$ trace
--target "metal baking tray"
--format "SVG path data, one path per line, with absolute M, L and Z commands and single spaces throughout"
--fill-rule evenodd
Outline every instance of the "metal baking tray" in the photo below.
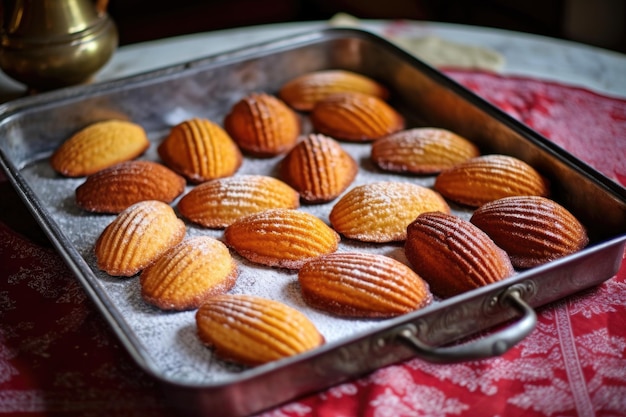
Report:
M 172 404 L 189 414 L 238 416 L 254 413 L 413 356 L 440 362 L 476 359 L 500 354 L 528 335 L 537 321 L 533 309 L 613 277 L 621 264 L 626 238 L 626 193 L 625 189 L 431 67 L 375 35 L 357 29 L 334 29 L 306 33 L 115 81 L 69 88 L 12 101 L 0 106 L 0 162 L 12 184 L 130 354 L 141 367 L 160 382 Z M 140 300 L 138 280 L 113 278 L 96 269 L 92 244 L 114 216 L 89 214 L 79 209 L 74 202 L 74 190 L 84 179 L 66 179 L 52 172 L 47 157 L 70 135 L 90 123 L 111 118 L 127 119 L 143 125 L 154 145 L 142 158 L 157 159 L 155 148 L 173 125 L 192 117 L 204 117 L 220 123 L 231 106 L 244 95 L 257 90 L 275 94 L 283 83 L 302 73 L 331 68 L 349 69 L 379 80 L 392 91 L 392 105 L 406 115 L 408 127 L 437 126 L 457 132 L 478 144 L 483 153 L 506 153 L 530 163 L 551 181 L 554 199 L 574 213 L 588 229 L 592 242 L 584 251 L 518 274 L 500 282 L 445 300 L 437 300 L 429 307 L 397 318 L 385 320 L 350 320 L 336 318 L 307 307 L 300 297 L 295 271 L 253 266 L 235 255 L 243 267 L 233 293 L 251 293 L 283 301 L 307 313 L 327 339 L 326 345 L 303 354 L 253 368 L 242 367 L 218 360 L 198 341 L 192 312 L 164 313 Z M 369 144 L 342 144 L 361 163 L 360 173 L 352 186 L 378 179 L 410 181 L 431 187 L 435 178 L 380 173 L 369 161 Z M 339 250 L 361 250 L 382 253 L 403 260 L 402 244 L 378 245 L 360 244 L 344 239 Z M 239 173 L 275 174 L 280 157 L 265 159 L 246 158 Z M 332 203 L 302 207 L 327 221 Z M 188 224 L 188 235 L 207 234 L 220 238 L 222 232 L 207 230 Z M 467 219 L 472 212 L 453 206 L 454 213 Z M 466 339 L 480 331 L 484 337 Z M 305 131 L 310 128 L 303 117 Z

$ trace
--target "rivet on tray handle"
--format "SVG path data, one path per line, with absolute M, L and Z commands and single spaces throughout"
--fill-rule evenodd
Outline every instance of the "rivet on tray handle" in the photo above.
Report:
M 511 286 L 499 296 L 501 304 L 509 304 L 521 314 L 521 319 L 504 329 L 483 338 L 464 344 L 447 347 L 432 347 L 425 344 L 416 336 L 416 327 L 412 324 L 403 327 L 397 334 L 396 338 L 412 347 L 419 357 L 431 362 L 442 363 L 449 363 L 488 358 L 501 355 L 518 343 L 533 331 L 537 323 L 537 316 L 533 309 L 522 298 L 523 289 L 517 286 Z

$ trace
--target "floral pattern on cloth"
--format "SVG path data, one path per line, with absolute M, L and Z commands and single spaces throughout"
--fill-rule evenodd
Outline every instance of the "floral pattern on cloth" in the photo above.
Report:
M 0 262 L 3 279 L 0 283 L 0 415 L 15 413 L 28 413 L 23 415 L 74 415 L 87 416 L 116 415 L 135 416 L 157 415 L 163 406 L 154 392 L 156 385 L 147 374 L 141 372 L 111 332 L 104 320 L 89 300 L 83 289 L 61 258 L 53 249 L 32 243 L 0 221 Z
M 626 416 L 626 262 L 622 262 L 619 274 L 601 285 L 540 309 L 538 326 L 529 336 L 501 357 L 449 365 L 438 365 L 415 359 L 381 369 L 368 375 L 258 414 L 258 417 L 369 417 L 544 416 L 548 417 L 587 416 L 609 417 Z M 112 333 L 59 255 L 51 248 L 32 241 L 0 221 L 0 399 L 0 415 L 47 416 L 166 416 L 172 414 L 163 406 L 164 397 L 153 379 L 139 369 Z M 510 78 L 487 73 L 447 71 L 452 77 L 624 185 L 626 164 L 626 101 L 600 96 L 586 90 L 521 78 Z

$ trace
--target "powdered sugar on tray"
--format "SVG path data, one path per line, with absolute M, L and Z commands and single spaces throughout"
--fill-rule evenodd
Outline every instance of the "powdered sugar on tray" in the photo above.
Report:
M 124 278 L 110 276 L 97 268 L 93 249 L 96 239 L 115 216 L 89 213 L 79 208 L 75 202 L 75 190 L 85 180 L 60 177 L 53 171 L 46 159 L 23 169 L 22 174 L 32 187 L 53 221 L 91 269 L 93 276 L 84 277 L 99 295 L 111 301 L 111 308 L 129 330 L 129 337 L 137 339 L 145 351 L 147 362 L 161 375 L 175 382 L 200 384 L 223 382 L 240 374 L 245 368 L 216 359 L 208 348 L 202 345 L 196 334 L 194 311 L 176 312 L 164 312 L 146 303 L 141 297 L 138 277 Z M 385 320 L 359 320 L 340 318 L 309 307 L 301 296 L 296 271 L 253 264 L 231 251 L 239 267 L 239 276 L 231 294 L 249 294 L 280 301 L 302 312 L 311 319 L 328 343 L 341 343 L 342 339 L 372 330 L 384 324 Z M 406 176 L 381 171 L 372 164 L 369 158 L 371 143 L 342 143 L 341 144 L 359 164 L 359 174 L 346 192 L 356 186 L 377 181 L 392 181 L 409 182 L 432 188 L 433 177 Z M 343 238 L 339 247 L 340 252 L 356 251 L 383 254 L 407 263 L 402 244 L 368 244 Z M 283 156 L 271 158 L 252 158 L 247 156 L 236 175 L 253 174 L 277 177 L 278 166 Z M 299 209 L 317 216 L 329 225 L 328 216 L 337 199 L 328 203 L 315 205 L 303 204 Z M 187 237 L 207 235 L 222 240 L 223 230 L 212 230 L 187 222 Z M 143 159 L 158 160 L 154 144 Z M 163 138 L 164 132 L 150 134 L 154 138 Z M 469 213 L 457 213 L 466 218 Z M 177 200 L 171 205 L 176 208 Z

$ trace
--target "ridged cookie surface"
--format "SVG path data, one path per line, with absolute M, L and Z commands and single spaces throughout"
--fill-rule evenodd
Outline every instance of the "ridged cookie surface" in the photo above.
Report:
M 432 297 L 427 284 L 416 273 L 403 263 L 383 255 L 350 252 L 348 253 L 335 253 L 319 257 L 305 264 L 298 272 L 298 279 L 304 300 L 312 306 L 339 316 L 361 318 L 384 318 L 398 316 L 421 308 L 431 303 Z
M 334 229 L 341 234 L 349 238 L 367 242 L 376 242 L 380 243 L 406 240 L 406 227 L 421 213 L 432 211 L 450 212 L 449 206 L 439 194 L 428 188 L 413 183 L 389 181 L 381 181 L 366 184 L 352 188 L 333 206 L 329 216 L 330 221 Z
M 445 197 L 457 203 L 469 206 L 477 207 L 490 201 L 511 196 L 528 195 L 549 196 L 549 183 L 530 165 L 514 157 L 496 154 L 491 154 L 473 158 L 440 173 L 436 178 L 434 188 Z
M 318 102 L 313 109 L 310 116 L 313 127 L 315 131 L 340 140 L 358 142 L 371 141 L 398 131 L 404 128 L 404 118 L 394 109 L 385 102 L 377 97 L 361 93 L 350 92 L 333 94 Z
M 144 130 L 140 125 L 128 121 L 118 120 L 106 120 L 89 125 L 72 136 L 62 144 L 51 156 L 50 162 L 53 169 L 64 176 L 73 177 L 78 177 L 90 175 L 103 169 L 121 162 L 131 160 L 139 156 L 149 148 L 150 143 Z
M 223 294 L 233 287 L 238 275 L 238 268 L 227 247 L 221 242 L 213 238 L 205 236 L 198 236 L 184 240 L 166 252 L 142 272 L 140 278 L 141 294 L 145 301 L 161 309 L 178 311 L 198 308 L 205 301 L 212 296 Z
M 185 179 L 166 167 L 158 163 L 149 161 L 127 161 L 104 169 L 87 177 L 86 181 L 77 188 L 75 194 L 77 204 L 82 208 L 90 212 L 109 213 L 118 213 L 135 203 L 147 200 L 156 200 L 170 203 L 183 192 L 186 184 Z
M 225 118 L 224 127 L 241 149 L 255 156 L 273 156 L 286 152 L 294 146 L 300 132 L 300 122 L 296 113 L 281 100 L 274 96 L 264 93 L 252 93 L 235 104 Z
M 225 229 L 224 238 L 227 245 L 231 247 L 242 256 L 252 262 L 270 266 L 292 269 L 298 269 L 306 262 L 318 256 L 336 251 L 340 239 L 338 234 L 321 220 L 313 215 L 302 211 L 290 209 L 270 209 L 241 218 L 233 223 Z
M 578 251 L 584 248 L 589 241 L 585 227 L 569 211 L 559 204 L 547 198 L 535 196 L 520 196 L 504 198 L 490 202 L 478 208 L 473 214 L 470 221 L 488 234 L 495 243 L 507 252 L 514 266 L 520 268 L 529 268 L 543 264 Z
M 216 355 L 222 359 L 250 366 L 258 365 L 299 354 L 324 344 L 324 339 L 315 326 L 303 313 L 280 302 L 250 295 L 225 295 L 211 297 L 200 307 L 196 314 L 196 324 L 199 338 L 204 344 L 213 349 Z
M 431 212 L 420 215 L 408 226 L 405 253 L 413 268 L 420 276 L 428 282 L 433 293 L 442 297 L 450 297 L 503 279 L 515 273 L 513 267 L 506 253 L 491 240 L 488 235 L 471 223 L 456 216 L 439 212 Z
M 359 92 L 378 97 L 383 100 L 388 99 L 389 93 L 386 87 L 370 78 L 354 72 L 343 70 L 322 70 L 305 74 L 295 78 L 284 84 L 279 91 L 279 97 L 292 107 L 301 111 L 308 111 L 312 110 L 315 104 L 332 94 L 347 92 Z
M 98 238 L 95 245 L 95 252 L 98 268 L 114 276 L 132 276 L 151 264 L 171 247 L 177 244 L 184 238 L 186 231 L 184 222 L 177 217 L 174 211 L 168 204 L 158 201 L 149 200 L 137 203 L 122 211 L 104 230 Z
M 166 165 L 186 178 L 193 183 L 198 183 L 213 179 L 231 176 L 238 170 L 242 162 L 242 156 L 241 152 L 235 143 L 225 130 L 217 124 L 207 119 L 194 118 L 183 122 L 173 127 L 168 135 L 158 147 L 158 154 Z
M 179 212 L 186 218 L 205 227 L 214 228 L 225 228 L 239 218 L 271 208 L 299 208 L 299 196 L 298 192 L 285 183 L 273 177 L 258 175 L 238 175 L 230 177 L 208 181 L 197 186 L 180 199 L 178 206 Z
M 358 165 L 351 155 L 346 152 L 337 141 L 324 135 L 318 134 L 310 134 L 296 145 L 285 157 L 280 166 L 280 177 L 300 193 L 302 199 L 309 203 L 321 203 L 330 201 L 338 197 L 353 181 L 358 171 Z
M 373 142 L 371 152 L 371 157 L 374 163 L 385 171 L 425 174 L 437 173 L 472 158 L 480 155 L 479 149 L 472 143 L 466 139 L 448 130 L 436 128 L 415 128 L 401 131 L 379 139 Z

